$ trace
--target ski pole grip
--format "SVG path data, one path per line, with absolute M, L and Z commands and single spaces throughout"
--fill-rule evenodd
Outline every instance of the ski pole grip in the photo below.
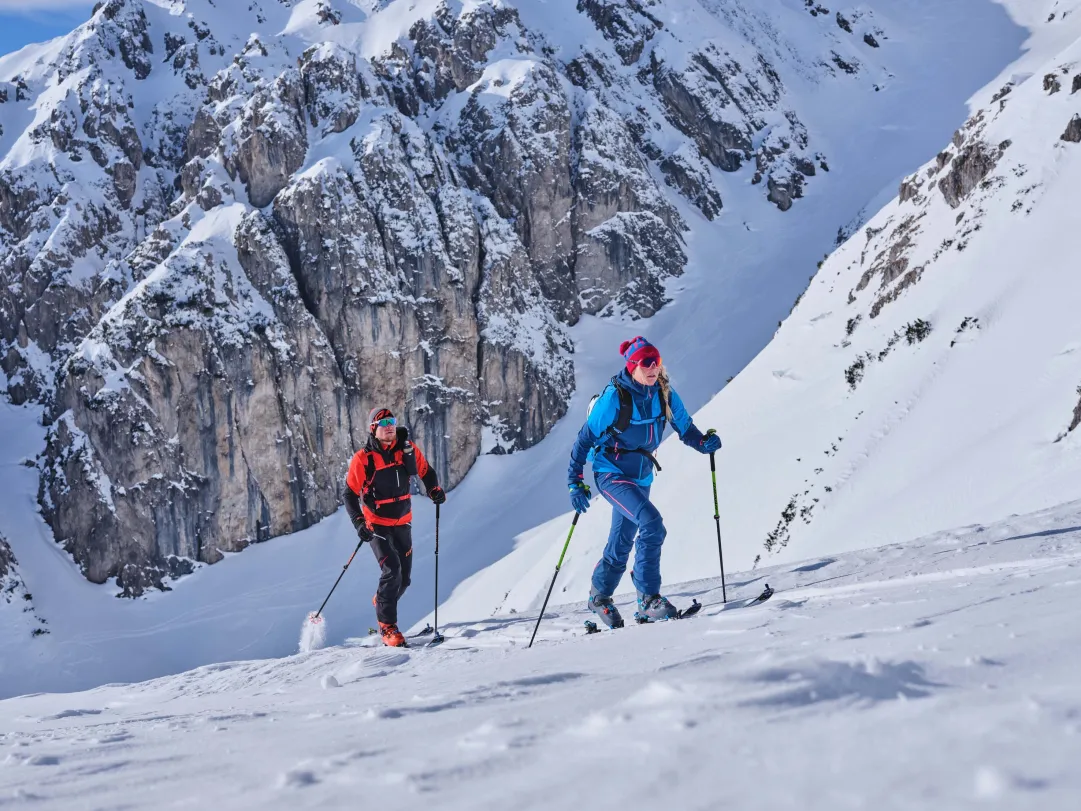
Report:
M 715 456 L 715 452 L 712 452 L 709 454 L 710 458 L 711 471 L 715 473 L 716 469 Z M 716 429 L 711 428 L 707 430 L 705 435 L 707 438 L 716 434 Z

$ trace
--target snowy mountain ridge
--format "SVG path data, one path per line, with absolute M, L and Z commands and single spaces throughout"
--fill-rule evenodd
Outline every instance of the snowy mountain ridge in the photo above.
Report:
M 717 223 L 730 175 L 785 210 L 828 172 L 830 156 L 819 146 L 807 89 L 834 87 L 867 102 L 889 82 L 886 26 L 869 6 L 834 16 L 821 6 L 774 0 L 763 8 L 729 0 L 624 3 L 605 0 L 356 3 L 343 0 L 269 0 L 224 6 L 207 0 L 107 0 L 71 35 L 0 58 L 0 197 L 2 364 L 9 398 L 42 405 L 49 436 L 41 457 L 40 507 L 54 534 L 90 580 L 135 596 L 247 545 L 310 526 L 338 508 L 342 468 L 366 434 L 365 415 L 375 403 L 394 402 L 446 483 L 456 485 L 481 453 L 519 450 L 538 443 L 565 412 L 573 390 L 570 327 L 584 314 L 649 317 L 672 298 L 666 287 L 685 271 L 692 232 Z

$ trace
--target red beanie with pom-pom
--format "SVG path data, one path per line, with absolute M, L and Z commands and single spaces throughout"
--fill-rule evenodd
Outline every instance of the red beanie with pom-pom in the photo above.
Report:
M 661 357 L 659 351 L 642 336 L 637 336 L 631 340 L 622 342 L 620 346 L 620 353 L 627 362 L 627 369 L 630 374 L 636 366 L 650 360 L 660 364 Z

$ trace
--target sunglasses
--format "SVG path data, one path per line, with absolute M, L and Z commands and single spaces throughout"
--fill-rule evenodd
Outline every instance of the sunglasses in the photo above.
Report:
M 638 363 L 638 367 L 639 366 L 646 369 L 651 369 L 655 367 L 659 367 L 661 364 L 661 360 L 660 356 L 655 358 L 649 358 L 643 361 Z
M 384 427 L 391 427 L 396 425 L 396 418 L 392 417 L 388 417 L 386 418 L 380 419 L 373 423 L 373 426 Z

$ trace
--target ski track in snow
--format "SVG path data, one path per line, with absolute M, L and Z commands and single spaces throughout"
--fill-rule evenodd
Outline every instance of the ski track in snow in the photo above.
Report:
M 549 610 L 533 650 L 525 649 L 536 615 L 510 615 L 445 627 L 447 642 L 435 649 L 386 650 L 372 637 L 349 640 L 342 646 L 279 660 L 219 664 L 141 684 L 111 685 L 76 694 L 40 694 L 0 701 L 0 808 L 155 808 L 204 804 L 232 808 L 350 808 L 377 796 L 380 808 L 470 808 L 635 807 L 660 801 L 672 808 L 1071 808 L 1081 790 L 1081 695 L 1076 674 L 1081 632 L 1076 619 L 1081 597 L 1081 503 L 995 525 L 945 532 L 918 541 L 729 576 L 729 606 L 722 606 L 717 580 L 684 584 L 672 594 L 681 605 L 695 597 L 706 605 L 697 618 L 585 636 L 580 604 Z M 740 607 L 768 581 L 778 592 L 765 604 Z

